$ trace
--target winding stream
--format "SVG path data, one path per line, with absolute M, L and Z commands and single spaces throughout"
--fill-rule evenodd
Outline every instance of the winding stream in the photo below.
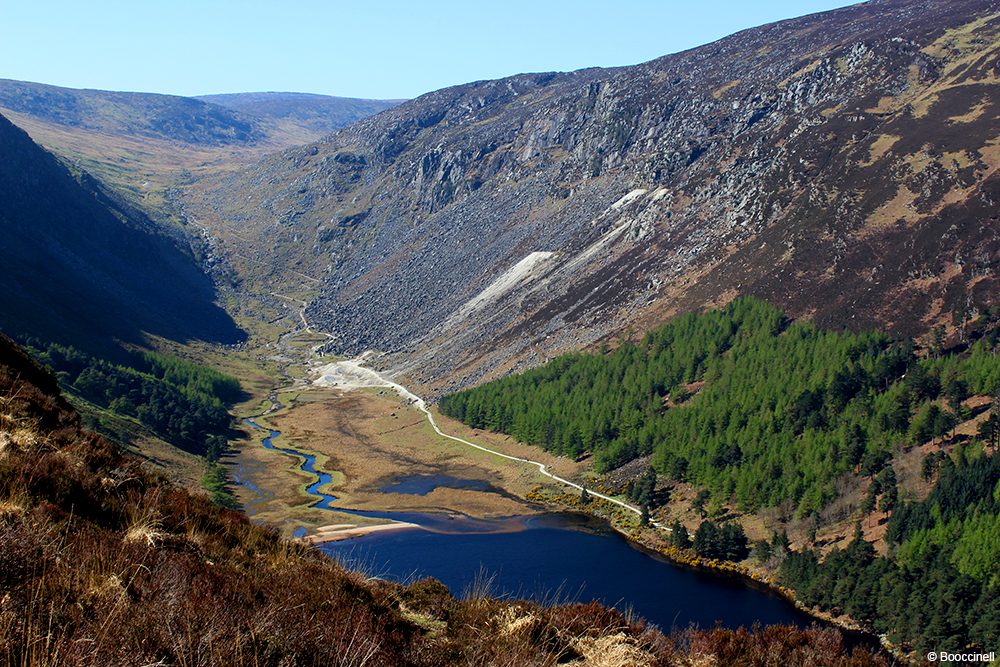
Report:
M 458 513 L 443 513 L 364 510 L 333 506 L 338 496 L 319 490 L 332 481 L 332 474 L 316 468 L 316 456 L 292 448 L 276 446 L 273 441 L 280 436 L 282 432 L 267 428 L 246 417 L 243 422 L 256 429 L 267 434 L 262 443 L 265 448 L 287 454 L 300 460 L 299 469 L 316 477 L 305 489 L 308 495 L 314 498 L 309 507 L 350 515 L 413 524 L 427 531 L 450 534 L 461 533 L 492 533 L 509 532 L 520 529 L 526 517 L 516 517 L 496 519 L 478 519 Z M 254 485 L 248 481 L 238 480 L 241 485 L 254 489 Z
M 317 469 L 315 456 L 290 448 L 284 448 L 274 445 L 273 441 L 280 436 L 282 432 L 263 427 L 249 418 L 244 418 L 244 422 L 259 431 L 268 433 L 262 443 L 265 448 L 286 453 L 301 460 L 300 470 L 316 477 L 316 480 L 306 487 L 306 493 L 317 498 L 310 506 L 318 509 L 333 510 L 330 504 L 338 498 L 334 495 L 323 493 L 319 489 L 332 481 L 332 476 L 328 473 Z
M 463 595 L 486 579 L 493 595 L 525 597 L 544 603 L 594 600 L 625 611 L 635 612 L 665 630 L 690 626 L 712 627 L 717 624 L 732 628 L 779 623 L 805 627 L 819 622 L 771 590 L 738 577 L 692 569 L 670 562 L 623 537 L 605 521 L 586 515 L 564 513 L 481 520 L 459 514 L 364 511 L 334 506 L 337 496 L 319 490 L 332 482 L 332 475 L 316 468 L 316 456 L 273 443 L 282 433 L 245 418 L 244 423 L 266 434 L 262 446 L 298 458 L 300 469 L 315 478 L 305 489 L 314 500 L 309 507 L 345 514 L 410 523 L 424 529 L 372 534 L 363 538 L 320 544 L 320 548 L 336 559 L 370 574 L 405 582 L 432 575 L 447 585 L 455 595 Z M 316 384 L 346 388 L 374 386 L 389 387 L 422 412 L 438 435 L 509 460 L 537 467 L 543 475 L 576 489 L 582 487 L 550 472 L 543 463 L 498 452 L 442 431 L 423 400 L 402 386 L 361 365 L 366 355 L 355 360 L 328 365 L 321 371 L 336 367 L 356 377 L 344 387 L 339 377 L 322 376 Z M 417 494 L 428 491 L 436 481 L 417 477 L 397 479 L 386 491 L 402 486 Z M 846 645 L 880 648 L 877 639 L 864 633 L 843 632 Z M 635 513 L 640 510 L 617 499 L 590 492 Z M 302 310 L 299 314 L 306 332 L 313 332 Z M 448 478 L 442 485 L 458 483 Z M 281 406 L 272 395 L 275 409 Z

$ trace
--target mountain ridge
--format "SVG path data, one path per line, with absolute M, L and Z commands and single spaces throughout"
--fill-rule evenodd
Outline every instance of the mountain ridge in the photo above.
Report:
M 421 382 L 466 384 L 662 321 L 672 314 L 750 294 L 771 300 L 795 316 L 810 316 L 825 326 L 886 327 L 895 335 L 920 335 L 939 322 L 958 332 L 951 314 L 993 303 L 1000 241 L 988 203 L 998 184 L 992 132 L 998 109 L 990 57 L 1000 48 L 1000 5 L 987 0 L 924 3 L 884 0 L 750 29 L 702 47 L 630 67 L 525 75 L 438 90 L 357 123 L 316 144 L 275 155 L 228 178 L 191 208 L 228 246 L 237 272 L 249 286 L 274 283 L 312 296 L 309 319 L 338 337 L 337 350 L 352 354 L 371 347 L 392 353 L 382 363 Z M 498 295 L 478 321 L 456 322 L 457 313 L 534 252 L 554 253 L 543 268 Z M 939 230 L 956 227 L 944 244 Z M 255 257 L 252 266 L 235 256 Z
M 253 144 L 264 140 L 264 134 L 251 118 L 244 117 L 230 110 L 192 98 L 165 94 L 66 88 L 47 84 L 0 79 L 0 107 L 61 125 L 100 131 L 109 134 L 127 134 L 199 145 Z
M 32 139 L 76 167 L 88 171 L 127 197 L 131 202 L 159 220 L 184 225 L 186 221 L 179 206 L 177 192 L 253 162 L 274 151 L 314 141 L 358 119 L 391 106 L 391 102 L 299 95 L 290 100 L 248 95 L 224 96 L 233 108 L 196 98 L 171 95 L 69 88 L 14 80 L 0 80 L 0 112 L 31 135 Z
M 253 92 L 199 95 L 193 98 L 273 123 L 276 129 L 280 128 L 290 135 L 297 131 L 305 137 L 309 135 L 320 137 L 332 133 L 361 119 L 393 107 L 404 100 L 380 100 L 283 91 Z
M 292 132 L 296 130 L 310 135 L 313 140 L 394 105 L 403 100 L 378 100 L 293 92 L 254 92 L 185 96 L 169 94 L 66 87 L 34 82 L 0 79 L 0 108 L 64 126 L 83 128 L 113 135 L 121 134 L 200 145 L 251 145 L 275 140 L 272 136 L 276 131 Z M 282 117 L 309 120 L 299 128 L 279 128 L 266 124 Z

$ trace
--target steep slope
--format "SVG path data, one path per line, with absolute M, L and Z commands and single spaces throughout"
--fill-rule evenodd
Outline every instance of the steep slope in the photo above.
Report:
M 378 666 L 500 664 L 537 665 L 576 664 L 682 665 L 712 663 L 764 665 L 764 656 L 792 667 L 820 664 L 861 667 L 889 664 L 861 649 L 848 655 L 838 633 L 830 630 L 772 627 L 759 631 L 690 631 L 672 638 L 594 603 L 542 607 L 534 603 L 478 597 L 456 601 L 438 581 L 425 580 L 406 587 L 346 570 L 317 551 L 285 541 L 238 513 L 223 510 L 154 476 L 102 438 L 82 428 L 80 418 L 59 395 L 55 381 L 0 334 L 0 591 L 0 661 L 20 665 L 367 665 Z
M 951 323 L 953 311 L 995 302 L 1000 235 L 993 203 L 1000 194 L 996 57 L 1000 44 L 1000 4 L 992 0 L 881 0 L 749 30 L 709 45 L 633 67 L 514 77 L 436 91 L 359 123 L 324 141 L 277 155 L 229 179 L 197 207 L 199 217 L 230 246 L 231 260 L 250 288 L 294 290 L 314 296 L 307 313 L 313 323 L 338 336 L 338 349 L 350 353 L 373 347 L 398 354 L 384 362 L 436 388 L 441 379 L 463 384 L 634 328 L 645 329 L 676 312 L 749 294 L 765 297 L 795 316 L 809 315 L 826 326 L 888 327 L 893 334 L 920 334 L 937 322 Z
M 145 332 L 181 341 L 193 338 L 229 343 L 239 340 L 242 336 L 227 314 L 214 304 L 214 287 L 180 243 L 159 233 L 148 219 L 114 199 L 85 173 L 78 182 L 54 157 L 40 148 L 22 131 L 0 116 L 0 233 L 0 291 L 4 296 L 0 325 L 8 333 L 32 335 L 102 351 L 112 348 L 114 338 L 141 343 Z
M 592 486 L 644 506 L 655 523 L 673 527 L 668 539 L 675 556 L 738 560 L 795 589 L 801 601 L 837 615 L 847 614 L 871 631 L 920 654 L 948 645 L 990 651 L 1000 633 L 1000 604 L 996 594 L 1000 544 L 1000 313 L 989 313 L 974 325 L 975 345 L 917 352 L 911 344 L 878 334 L 823 331 L 806 322 L 790 323 L 772 306 L 744 296 L 720 310 L 684 315 L 613 352 L 565 355 L 535 369 L 443 397 L 440 411 L 477 429 L 489 428 L 570 457 L 587 456 L 597 470 L 616 469 Z M 741 536 L 744 530 L 758 539 L 752 560 Z M 662 531 L 648 531 L 644 537 L 654 546 L 667 541 Z M 716 532 L 716 520 L 730 533 Z
M 209 95 L 199 96 L 195 99 L 229 109 L 264 122 L 269 126 L 269 134 L 301 138 L 300 143 L 308 143 L 365 118 L 397 105 L 399 100 L 376 100 L 338 97 L 314 94 L 287 92 L 259 92 Z

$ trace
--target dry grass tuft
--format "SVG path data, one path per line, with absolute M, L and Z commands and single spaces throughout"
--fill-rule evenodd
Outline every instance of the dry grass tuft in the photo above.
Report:
M 163 528 L 163 521 L 156 508 L 159 500 L 159 493 L 154 493 L 152 498 L 144 500 L 142 504 L 129 507 L 127 511 L 129 516 L 129 523 L 122 540 L 127 544 L 144 544 L 150 548 L 157 546 L 167 535 Z
M 155 521 L 140 521 L 130 526 L 126 532 L 123 539 L 127 543 L 142 543 L 151 548 L 155 546 L 165 538 L 165 533 L 159 529 L 159 524 Z
M 17 515 L 21 514 L 25 511 L 25 507 L 23 504 L 10 500 L 0 500 L 0 517 L 7 515 Z
M 520 636 L 530 635 L 538 626 L 542 622 L 540 617 L 533 613 L 520 614 L 518 609 L 512 606 L 504 609 L 497 616 L 495 620 L 500 634 L 505 637 Z
M 20 417 L 8 412 L 0 413 L 0 456 L 16 451 L 31 451 L 37 448 L 42 441 L 40 436 L 37 422 Z
M 588 637 L 582 637 L 574 644 L 574 648 L 583 656 L 581 660 L 569 664 L 591 667 L 641 667 L 654 665 L 658 662 L 656 656 L 640 647 L 636 638 L 621 632 L 596 638 Z

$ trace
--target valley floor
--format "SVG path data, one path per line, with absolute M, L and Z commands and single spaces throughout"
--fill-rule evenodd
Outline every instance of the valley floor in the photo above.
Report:
M 257 421 L 282 433 L 275 445 L 315 455 L 317 468 L 333 475 L 330 484 L 320 490 L 338 497 L 333 506 L 371 512 L 389 511 L 455 514 L 481 519 L 538 513 L 542 508 L 524 499 L 540 485 L 555 484 L 529 465 L 521 465 L 444 438 L 434 433 L 424 414 L 405 402 L 394 391 L 378 388 L 344 391 L 316 388 L 279 395 L 284 409 Z M 261 446 L 262 434 L 248 433 L 228 462 L 232 476 L 238 483 L 237 496 L 253 519 L 275 526 L 287 534 L 314 533 L 331 524 L 384 524 L 388 519 L 365 517 L 312 507 L 314 499 L 304 490 L 316 478 L 299 470 L 299 458 Z M 435 413 L 444 431 L 472 438 L 498 451 L 541 460 L 562 476 L 577 478 L 583 472 L 584 464 L 548 455 L 533 447 L 522 445 L 508 437 L 476 431 Z M 383 489 L 405 478 L 425 479 L 444 478 L 466 482 L 475 488 L 451 488 L 443 485 L 406 494 Z

